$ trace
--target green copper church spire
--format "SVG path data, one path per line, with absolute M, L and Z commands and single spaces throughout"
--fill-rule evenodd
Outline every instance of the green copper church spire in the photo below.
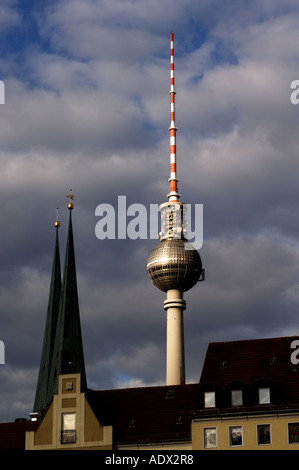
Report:
M 73 236 L 72 218 L 73 202 L 73 195 L 70 191 L 70 203 L 68 204 L 69 214 L 69 221 L 68 234 L 65 257 L 65 261 L 57 326 L 54 348 L 49 380 L 49 385 L 54 387 L 52 389 L 48 388 L 49 391 L 48 400 L 51 400 L 54 393 L 57 393 L 58 380 L 58 376 L 62 374 L 81 373 L 81 391 L 85 391 L 87 387 L 81 330 L 76 273 L 75 254 Z
M 36 392 L 33 410 L 36 413 L 42 416 L 48 405 L 48 393 L 49 383 L 50 367 L 52 359 L 57 322 L 60 301 L 61 289 L 61 271 L 59 245 L 58 231 L 60 224 L 58 220 L 58 207 L 57 210 L 57 219 L 55 223 L 56 233 L 52 271 L 50 288 L 46 321 L 42 352 L 39 372 Z

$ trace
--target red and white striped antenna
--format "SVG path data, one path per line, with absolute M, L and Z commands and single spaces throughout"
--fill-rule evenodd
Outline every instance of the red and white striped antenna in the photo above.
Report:
M 176 131 L 177 129 L 175 125 L 175 96 L 174 71 L 174 35 L 171 31 L 170 42 L 171 55 L 170 58 L 170 96 L 171 116 L 171 120 L 169 129 L 170 133 L 170 176 L 169 180 L 170 184 L 170 191 L 168 195 L 167 195 L 170 202 L 177 202 L 180 196 L 178 193 L 177 183 L 178 181 L 177 175 L 176 160 Z

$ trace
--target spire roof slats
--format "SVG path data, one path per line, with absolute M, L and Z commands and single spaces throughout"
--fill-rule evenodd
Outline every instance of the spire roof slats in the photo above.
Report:
M 47 401 L 49 382 L 50 369 L 53 353 L 59 307 L 61 291 L 61 270 L 59 245 L 58 228 L 60 226 L 55 224 L 56 228 L 56 234 L 51 279 L 47 313 L 44 337 L 42 351 L 39 373 L 37 386 L 33 411 L 42 415 L 48 405 Z

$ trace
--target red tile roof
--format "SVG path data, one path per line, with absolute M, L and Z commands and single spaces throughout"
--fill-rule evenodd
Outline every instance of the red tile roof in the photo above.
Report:
M 290 347 L 294 340 L 299 340 L 298 336 L 291 337 L 284 337 L 260 339 L 213 343 L 209 344 L 201 376 L 200 382 L 201 388 L 206 384 L 213 383 L 223 387 L 235 381 L 242 382 L 251 386 L 263 379 L 274 382 L 280 389 L 279 400 L 280 404 L 291 405 L 299 405 L 299 366 L 296 367 L 291 361 L 291 355 L 295 350 Z
M 4 423 L 0 423 L 0 450 L 25 450 L 25 433 L 36 429 L 39 423 L 35 421 L 29 421 L 25 419 L 18 419 L 14 422 Z
M 199 405 L 199 388 L 197 383 L 187 385 L 152 387 L 146 387 L 105 391 L 89 391 L 87 397 L 95 413 L 102 424 L 113 424 L 114 442 L 123 444 L 133 442 L 140 443 L 185 440 L 191 440 L 190 415 Z

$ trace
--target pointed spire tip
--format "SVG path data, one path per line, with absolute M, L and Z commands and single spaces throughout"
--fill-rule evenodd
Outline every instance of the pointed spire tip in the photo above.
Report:
M 72 188 L 70 188 L 70 193 L 67 197 L 70 199 L 70 203 L 68 205 L 68 209 L 71 210 L 73 209 L 73 203 L 71 202 L 74 198 L 74 196 L 72 192 Z
M 56 220 L 54 224 L 55 227 L 58 228 L 60 227 L 60 223 L 58 217 L 58 213 L 59 209 L 57 206 L 57 215 Z

